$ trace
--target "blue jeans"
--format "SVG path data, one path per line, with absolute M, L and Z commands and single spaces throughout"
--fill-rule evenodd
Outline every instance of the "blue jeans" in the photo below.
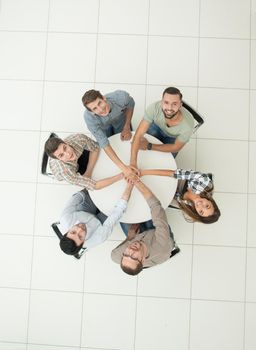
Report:
M 123 128 L 125 124 L 126 118 L 126 117 L 123 113 L 122 117 L 119 118 L 118 122 L 115 121 L 115 125 L 109 125 L 105 130 L 104 128 L 105 133 L 108 138 L 111 136 L 122 132 Z M 130 124 L 130 130 L 132 130 L 132 126 Z
M 161 131 L 163 130 L 153 122 L 150 126 L 147 132 L 149 134 L 155 137 L 160 140 L 163 144 L 174 144 L 176 139 L 175 137 L 168 136 L 165 132 Z M 172 153 L 173 157 L 175 158 L 177 155 L 177 153 Z
M 155 228 L 153 224 L 152 220 L 148 220 L 148 221 L 140 223 L 140 233 L 148 230 L 153 229 Z M 124 223 L 120 222 L 121 227 L 123 231 L 126 236 L 128 235 L 129 227 L 130 229 L 131 224 Z
M 76 211 L 82 211 L 87 212 L 93 215 L 103 224 L 104 222 L 107 218 L 107 216 L 100 211 L 95 205 L 86 189 L 84 189 L 72 196 L 76 196 L 71 198 L 73 198 L 73 202 L 76 206 Z M 81 197 L 79 198 L 78 194 L 81 194 L 83 198 L 82 203 L 81 201 Z M 76 205 L 76 200 L 79 203 L 77 204 Z
M 140 223 L 140 229 L 139 233 L 153 229 L 155 229 L 155 225 L 154 227 L 152 220 L 148 220 L 148 221 Z M 128 232 L 131 225 L 131 224 L 124 223 L 120 222 L 120 225 L 123 231 L 127 238 L 128 235 Z M 171 237 L 174 241 L 174 236 L 172 231 L 169 225 L 170 238 Z

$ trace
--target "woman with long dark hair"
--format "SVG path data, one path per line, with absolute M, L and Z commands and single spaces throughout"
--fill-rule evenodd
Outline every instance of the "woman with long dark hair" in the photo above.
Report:
M 211 174 L 205 174 L 197 171 L 180 169 L 174 170 L 150 169 L 145 169 L 140 171 L 141 176 L 147 175 L 170 176 L 178 179 L 178 184 L 175 199 L 180 209 L 182 210 L 187 221 L 195 222 L 195 221 L 207 224 L 213 223 L 217 221 L 221 214 L 216 202 L 212 199 L 213 188 L 214 188 Z

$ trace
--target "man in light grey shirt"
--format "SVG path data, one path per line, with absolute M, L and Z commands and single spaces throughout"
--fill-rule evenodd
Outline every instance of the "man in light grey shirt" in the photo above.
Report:
M 59 228 L 61 232 L 67 232 L 60 241 L 60 246 L 64 253 L 71 255 L 75 255 L 83 248 L 86 250 L 104 242 L 111 234 L 114 226 L 119 220 L 126 209 L 133 185 L 127 184 L 123 194 L 116 204 L 111 214 L 107 217 L 99 211 L 92 201 L 86 189 L 74 194 L 67 204 L 61 215 Z

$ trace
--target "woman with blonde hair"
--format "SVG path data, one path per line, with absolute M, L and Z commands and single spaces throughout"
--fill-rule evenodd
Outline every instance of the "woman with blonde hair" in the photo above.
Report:
M 187 221 L 195 221 L 207 224 L 213 223 L 217 221 L 221 214 L 216 202 L 213 200 L 212 195 L 214 186 L 211 174 L 207 174 L 196 171 L 180 169 L 173 170 L 151 169 L 145 169 L 140 171 L 141 176 L 147 175 L 170 176 L 178 179 L 178 184 L 175 196 L 175 201 L 180 209 L 182 210 Z M 188 216 L 190 220 L 187 220 Z

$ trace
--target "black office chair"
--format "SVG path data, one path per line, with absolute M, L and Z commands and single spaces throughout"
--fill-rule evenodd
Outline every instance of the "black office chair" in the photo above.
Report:
M 204 123 L 204 119 L 189 105 L 185 102 L 183 100 L 183 107 L 190 112 L 193 116 L 196 122 L 195 127 L 194 125 L 193 133 L 195 133 L 200 126 Z
M 48 167 L 48 162 L 49 158 L 45 151 L 44 151 L 42 159 L 41 168 L 41 173 L 44 175 L 48 176 L 53 177 L 53 174 L 47 169 Z M 58 135 L 52 132 L 49 137 L 48 139 L 52 138 L 53 137 L 58 137 Z
M 63 234 L 61 232 L 58 227 L 59 223 L 60 222 L 56 222 L 51 225 L 51 226 L 57 236 L 60 240 L 63 238 Z M 76 259 L 80 259 L 82 255 L 83 255 L 86 250 L 86 248 L 82 248 L 74 255 L 73 255 Z

